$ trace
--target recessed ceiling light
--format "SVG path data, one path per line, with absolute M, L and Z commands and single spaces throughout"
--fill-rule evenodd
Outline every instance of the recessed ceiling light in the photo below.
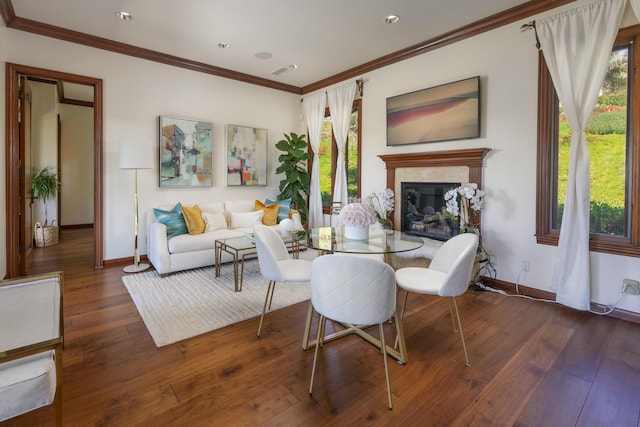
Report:
M 299 65 L 297 64 L 291 64 L 290 63 L 289 68 L 294 70 L 299 68 Z
M 268 59 L 272 58 L 273 55 L 269 52 L 256 52 L 254 56 L 259 59 Z
M 126 21 L 130 21 L 134 18 L 133 17 L 130 13 L 122 11 L 116 11 L 115 14 L 115 16 L 122 20 Z
M 389 15 L 384 18 L 385 23 L 389 24 L 393 24 L 398 22 L 400 20 L 400 16 L 396 15 Z
M 230 44 L 225 42 L 219 42 L 217 46 L 222 49 L 226 49 L 230 47 Z

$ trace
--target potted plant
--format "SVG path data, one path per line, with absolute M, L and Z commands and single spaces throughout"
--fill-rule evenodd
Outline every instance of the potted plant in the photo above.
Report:
M 284 153 L 279 156 L 280 165 L 276 170 L 276 174 L 285 173 L 285 178 L 279 183 L 279 192 L 278 199 L 282 200 L 290 198 L 292 207 L 299 211 L 302 223 L 306 223 L 308 212 L 307 202 L 310 190 L 310 177 L 306 167 L 305 162 L 310 158 L 307 152 L 307 143 L 305 139 L 305 135 L 299 135 L 292 132 L 288 134 L 284 133 L 284 139 L 277 142 L 276 148 Z
M 32 182 L 33 197 L 42 199 L 45 207 L 45 219 L 44 226 L 41 226 L 39 222 L 36 222 L 35 227 L 36 246 L 46 246 L 58 243 L 58 226 L 49 223 L 48 218 L 47 200 L 55 196 L 61 184 L 55 170 L 51 165 L 46 167 L 33 171 Z

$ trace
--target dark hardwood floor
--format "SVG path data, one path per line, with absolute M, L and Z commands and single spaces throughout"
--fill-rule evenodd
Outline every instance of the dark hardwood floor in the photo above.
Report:
M 65 426 L 292 426 L 357 425 L 396 426 L 640 426 L 640 324 L 576 311 L 556 305 L 484 292 L 468 291 L 459 301 L 472 366 L 466 367 L 458 334 L 453 333 L 446 299 L 411 295 L 404 323 L 407 337 L 408 364 L 389 363 L 394 409 L 388 410 L 383 365 L 379 351 L 358 338 L 348 337 L 326 345 L 320 355 L 313 396 L 307 395 L 313 352 L 300 350 L 307 303 L 301 303 L 268 315 L 260 339 L 256 338 L 257 318 L 157 349 L 122 282 L 121 266 L 95 270 L 92 265 L 91 229 L 62 230 L 59 246 L 37 249 L 30 273 L 64 269 L 65 344 L 63 405 Z M 29 426 L 52 425 L 52 409 L 46 407 L 0 426 Z

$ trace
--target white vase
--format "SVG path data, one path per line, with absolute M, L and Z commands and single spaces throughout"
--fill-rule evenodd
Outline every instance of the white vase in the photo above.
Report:
M 368 239 L 369 230 L 369 226 L 354 226 L 344 225 L 345 234 L 345 238 L 355 240 L 364 240 Z

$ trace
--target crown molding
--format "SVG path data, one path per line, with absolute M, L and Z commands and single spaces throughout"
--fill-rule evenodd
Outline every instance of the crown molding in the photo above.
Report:
M 303 87 L 294 86 L 255 76 L 135 46 L 15 16 L 11 0 L 0 0 L 0 14 L 6 27 L 126 55 L 207 74 L 292 93 L 302 95 L 363 74 L 451 44 L 482 33 L 572 2 L 577 0 L 533 0 L 433 38 L 370 61 Z

